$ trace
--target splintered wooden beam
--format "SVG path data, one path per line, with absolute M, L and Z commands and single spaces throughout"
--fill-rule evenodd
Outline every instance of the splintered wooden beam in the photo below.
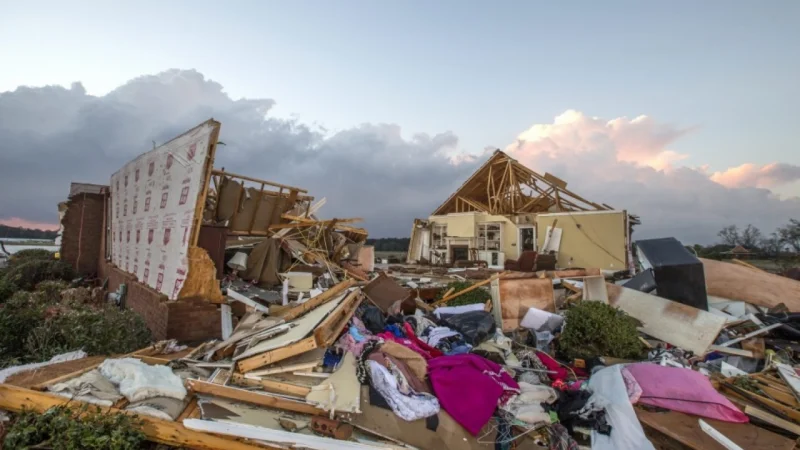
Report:
M 237 362 L 237 367 L 240 372 L 244 373 L 252 371 L 259 368 L 318 348 L 316 341 L 313 335 L 297 342 L 244 359 Z
M 435 308 L 436 307 L 442 306 L 454 298 L 477 289 L 483 286 L 490 284 L 494 280 L 500 277 L 503 273 L 497 273 L 489 278 L 473 285 L 462 290 L 449 295 L 430 305 Z
M 305 414 L 318 415 L 326 415 L 325 411 L 307 403 L 286 399 L 268 394 L 259 393 L 248 390 L 225 386 L 194 379 L 190 379 L 186 381 L 189 388 L 194 392 L 213 396 L 230 400 L 244 402 L 265 407 L 273 408 Z
M 290 321 L 335 298 L 342 292 L 355 284 L 355 280 L 349 279 L 351 280 L 346 280 L 334 286 L 320 294 L 297 306 L 285 312 L 281 316 L 286 322 Z
M 251 177 L 228 172 L 221 170 L 214 169 L 211 174 L 225 176 L 238 179 L 250 181 L 256 183 L 262 183 L 269 186 L 280 188 L 284 188 L 288 190 L 295 190 L 301 193 L 307 193 L 307 190 L 295 187 L 260 179 Z
M 251 387 L 259 387 L 266 391 L 291 396 L 304 397 L 312 391 L 310 387 L 291 384 L 263 378 L 259 380 L 250 379 L 239 373 L 233 373 L 231 376 L 230 381 L 239 385 Z
M 145 415 L 137 414 L 142 424 L 141 430 L 150 441 L 172 446 L 208 450 L 242 450 L 275 449 L 279 448 L 238 438 L 221 436 L 192 430 L 185 428 L 182 423 L 160 419 Z M 0 384 L 0 408 L 15 412 L 30 410 L 42 413 L 53 407 L 69 404 L 82 403 L 75 400 L 48 393 L 36 391 L 5 384 Z M 132 415 L 136 413 L 110 407 L 96 406 L 92 406 L 107 414 L 121 414 Z

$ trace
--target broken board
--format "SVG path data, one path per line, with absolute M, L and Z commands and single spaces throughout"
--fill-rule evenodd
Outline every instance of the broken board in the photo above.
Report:
M 727 320 L 713 314 L 693 307 L 638 291 L 607 283 L 607 289 L 609 296 L 609 304 L 619 308 L 642 323 L 640 330 L 648 335 L 697 354 L 704 354 L 714 342 Z
M 492 289 L 493 294 L 493 308 L 500 311 L 500 317 L 503 331 L 508 332 L 519 328 L 521 321 L 531 307 L 550 312 L 555 312 L 554 290 L 552 280 L 545 278 L 532 278 L 500 278 L 496 283 L 498 289 Z
M 730 300 L 739 300 L 756 305 L 771 308 L 783 302 L 791 312 L 800 312 L 800 282 L 784 277 L 765 272 L 757 271 L 738 265 L 713 260 L 701 259 L 703 263 L 708 294 Z

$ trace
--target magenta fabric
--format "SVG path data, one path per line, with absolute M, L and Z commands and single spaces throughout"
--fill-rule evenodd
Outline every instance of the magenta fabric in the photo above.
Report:
M 519 385 L 495 363 L 474 354 L 460 354 L 434 358 L 428 362 L 428 375 L 434 392 L 443 408 L 473 436 L 477 436 L 481 429 L 491 418 L 501 399 L 507 399 L 510 394 L 519 392 Z
M 444 353 L 440 350 L 427 344 L 427 343 L 421 340 L 417 337 L 414 329 L 409 323 L 405 322 L 402 328 L 408 338 L 418 346 L 430 354 L 433 358 L 441 356 L 444 356 Z
M 689 369 L 674 367 L 666 367 L 655 364 L 645 363 L 639 363 L 626 366 L 627 371 L 634 377 L 642 391 L 638 403 L 665 408 L 671 410 L 724 421 L 738 423 L 745 423 L 749 421 L 748 417 L 734 406 L 728 399 L 717 392 L 706 377 L 700 373 Z

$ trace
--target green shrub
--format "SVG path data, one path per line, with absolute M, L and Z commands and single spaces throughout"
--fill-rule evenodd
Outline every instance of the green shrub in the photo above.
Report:
M 0 306 L 0 366 L 7 366 L 28 360 L 24 346 L 30 331 L 45 321 L 46 304 L 31 299 L 31 292 L 17 291 L 5 304 Z
M 60 280 L 69 281 L 75 278 L 76 274 L 69 264 L 62 261 L 52 260 L 32 259 L 28 259 L 12 265 L 7 269 L 4 280 L 22 290 L 32 290 L 41 282 L 47 280 Z
M 46 280 L 41 282 L 36 285 L 35 291 L 44 294 L 46 297 L 60 299 L 61 297 L 61 292 L 65 290 L 70 288 L 70 284 L 66 281 L 58 279 L 59 280 Z
M 595 301 L 585 301 L 566 311 L 564 330 L 558 341 L 558 349 L 561 354 L 571 360 L 577 358 L 586 359 L 599 356 L 607 356 L 626 359 L 635 359 L 641 356 L 643 349 L 637 329 L 638 322 L 624 312 L 604 303 Z
M 9 429 L 2 447 L 10 450 L 34 448 L 47 448 L 57 450 L 85 449 L 90 450 L 137 450 L 145 443 L 146 437 L 141 429 L 142 421 L 136 416 L 121 414 L 106 414 L 98 407 L 85 404 L 78 408 L 71 408 L 65 405 L 51 408 L 42 414 L 28 411 L 19 414 Z
M 114 306 L 107 306 L 99 308 L 85 306 L 74 309 L 68 309 L 45 321 L 29 331 L 25 344 L 26 354 L 36 360 L 46 360 L 60 353 L 82 349 L 91 355 L 104 355 L 128 353 L 144 347 L 150 344 L 152 336 L 141 316 L 130 310 L 121 310 Z
M 9 263 L 12 265 L 20 264 L 20 263 L 32 260 L 54 260 L 54 254 L 52 251 L 45 249 L 40 249 L 29 249 L 21 250 L 13 254 L 9 259 Z
M 491 295 L 486 289 L 479 288 L 449 300 L 446 306 L 456 306 L 483 303 L 491 299 Z M 453 294 L 455 293 L 472 286 L 474 283 L 463 281 L 456 281 L 450 283 L 439 292 L 436 297 L 437 301 L 443 298 L 444 294 L 452 288 L 454 288 Z
M 19 289 L 11 283 L 7 281 L 3 278 L 0 278 L 0 304 L 4 303 L 10 297 Z

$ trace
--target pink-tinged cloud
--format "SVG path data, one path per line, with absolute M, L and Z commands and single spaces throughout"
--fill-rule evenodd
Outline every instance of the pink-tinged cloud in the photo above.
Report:
M 511 144 L 510 149 L 529 155 L 546 155 L 552 158 L 561 158 L 605 151 L 611 151 L 617 161 L 628 162 L 641 166 L 649 166 L 660 170 L 671 167 L 673 163 L 688 157 L 666 148 L 691 129 L 681 129 L 670 125 L 658 123 L 648 116 L 639 116 L 633 119 L 622 117 L 610 120 L 587 116 L 582 111 L 568 110 L 555 118 L 552 124 L 536 124 L 518 136 L 516 145 Z
M 774 163 L 761 166 L 750 163 L 746 163 L 739 166 L 730 168 L 721 172 L 716 172 L 711 175 L 712 180 L 722 185 L 729 187 L 742 187 L 775 188 L 795 181 L 800 179 L 800 166 L 782 163 Z
M 16 217 L 13 217 L 9 219 L 0 219 L 0 224 L 13 227 L 20 227 L 34 229 L 38 229 L 50 231 L 56 231 L 59 229 L 59 225 L 55 224 L 47 223 L 32 222 L 27 220 Z
M 765 188 L 798 179 L 797 167 L 786 164 L 773 164 L 765 167 L 747 166 L 743 169 L 728 171 L 726 176 L 711 173 L 707 166 L 687 167 L 679 163 L 687 156 L 668 148 L 689 130 L 661 124 L 646 116 L 606 120 L 571 110 L 556 117 L 552 123 L 534 125 L 519 135 L 515 142 L 506 147 L 506 151 L 521 162 L 539 173 L 549 172 L 567 181 L 567 188 L 589 199 L 641 216 L 643 224 L 636 228 L 634 239 L 674 236 L 688 243 L 710 243 L 716 240 L 716 234 L 723 226 L 754 224 L 767 234 L 784 225 L 792 218 L 800 218 L 800 197 L 790 195 L 780 196 Z

